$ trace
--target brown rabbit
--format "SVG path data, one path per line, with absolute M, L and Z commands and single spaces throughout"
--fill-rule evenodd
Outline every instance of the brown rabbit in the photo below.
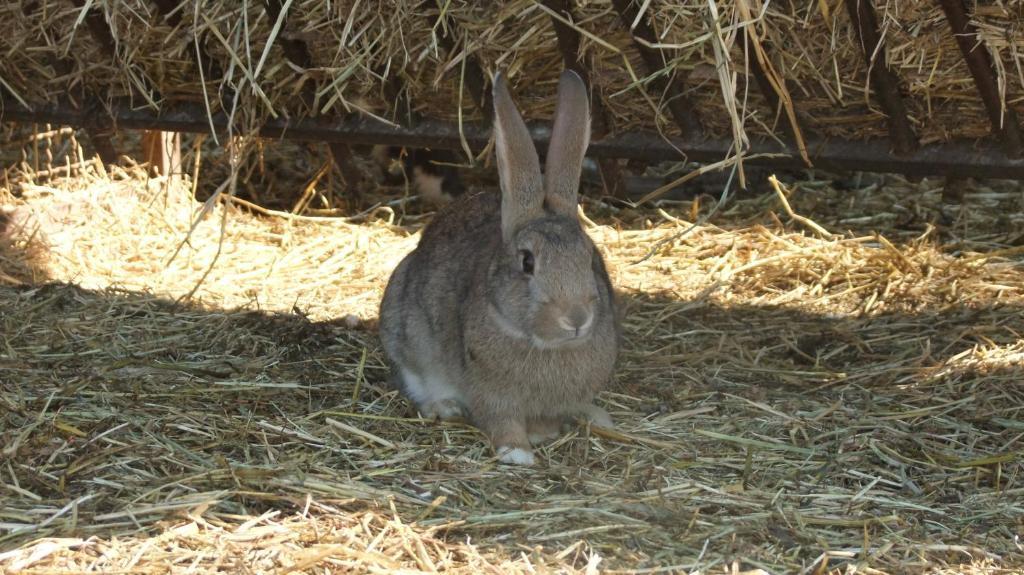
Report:
M 617 357 L 620 336 L 613 290 L 602 257 L 579 223 L 577 209 L 579 178 L 590 135 L 590 116 L 586 87 L 579 76 L 568 70 L 560 78 L 557 109 L 543 176 L 534 144 L 500 73 L 493 79 L 495 142 L 501 194 L 491 191 L 468 195 L 445 207 L 423 231 L 419 244 L 395 269 L 386 288 L 380 309 L 380 331 L 395 385 L 409 397 L 425 417 L 448 419 L 467 414 L 472 422 L 489 435 L 501 462 L 530 465 L 535 461 L 530 445 L 556 437 L 564 420 L 582 414 L 599 426 L 611 427 L 609 414 L 592 403 L 596 392 L 610 383 Z

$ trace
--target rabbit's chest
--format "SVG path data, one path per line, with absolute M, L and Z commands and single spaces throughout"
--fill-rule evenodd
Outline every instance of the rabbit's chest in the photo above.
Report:
M 540 350 L 524 342 L 507 342 L 503 348 L 504 352 L 484 358 L 478 356 L 468 375 L 478 383 L 491 389 L 491 393 L 503 395 L 503 399 L 533 413 L 558 413 L 568 405 L 579 403 L 589 403 L 597 392 L 610 382 L 614 368 L 616 351 L 613 338 L 596 338 L 588 344 L 568 349 Z

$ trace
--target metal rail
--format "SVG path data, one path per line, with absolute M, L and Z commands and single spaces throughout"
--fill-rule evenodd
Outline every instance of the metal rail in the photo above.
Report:
M 889 155 L 893 145 L 887 138 L 861 142 L 815 137 L 807 140 L 807 151 L 816 168 L 838 171 L 866 171 L 900 173 L 917 176 L 933 175 L 1024 180 L 1024 160 L 1007 157 L 998 144 L 991 141 L 961 141 L 923 146 L 904 156 Z M 295 120 L 271 119 L 259 128 L 258 135 L 266 138 L 359 145 L 387 145 L 459 150 L 464 139 L 474 150 L 483 150 L 491 136 L 489 125 L 469 122 L 461 127 L 452 123 L 424 120 L 411 127 L 400 127 L 369 118 L 353 118 L 339 120 L 320 118 Z M 56 107 L 29 110 L 13 104 L 9 99 L 0 99 L 0 121 L 50 123 L 82 127 L 94 125 L 96 116 L 108 114 L 118 128 L 208 133 L 211 119 L 215 130 L 227 132 L 228 117 L 218 113 L 208 118 L 202 106 L 184 106 L 158 113 L 147 109 L 133 109 L 127 102 L 115 102 L 107 109 L 86 111 Z M 732 139 L 667 139 L 649 132 L 627 132 L 592 141 L 588 153 L 591 157 L 636 159 L 650 162 L 669 161 L 715 162 L 727 157 L 733 150 Z M 774 141 L 754 139 L 745 159 L 745 164 L 787 169 L 805 168 L 797 150 Z M 533 138 L 542 153 L 546 150 L 550 129 L 549 123 L 531 123 Z

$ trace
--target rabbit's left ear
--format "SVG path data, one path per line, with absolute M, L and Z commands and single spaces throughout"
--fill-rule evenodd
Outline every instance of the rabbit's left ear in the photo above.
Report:
M 545 205 L 553 212 L 572 217 L 577 217 L 578 192 L 584 156 L 589 145 L 590 133 L 590 123 L 589 100 L 585 83 L 579 75 L 571 70 L 565 70 L 560 77 L 557 106 L 550 142 L 546 158 L 544 181 Z
M 493 80 L 494 124 L 496 154 L 502 198 L 501 211 L 501 226 L 504 239 L 510 240 L 515 232 L 523 223 L 541 215 L 543 211 L 543 186 L 538 155 L 527 128 L 510 95 L 503 75 L 499 72 Z

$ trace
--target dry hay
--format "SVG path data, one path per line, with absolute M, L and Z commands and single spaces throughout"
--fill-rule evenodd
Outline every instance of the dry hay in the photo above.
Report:
M 467 87 L 466 77 L 475 62 L 487 73 L 506 68 L 528 117 L 547 117 L 562 64 L 549 8 L 534 0 L 509 0 L 502 2 L 285 1 L 286 18 L 279 23 L 268 15 L 262 2 L 212 3 L 182 2 L 169 19 L 160 15 L 155 2 L 133 0 L 86 2 L 110 32 L 112 50 L 97 41 L 81 8 L 62 0 L 8 2 L 0 6 L 1 29 L 10 46 L 0 61 L 4 99 L 34 106 L 68 96 L 80 105 L 128 96 L 135 106 L 154 109 L 185 101 L 213 110 L 228 109 L 239 129 L 250 129 L 267 118 L 364 113 L 396 118 L 395 87 L 404 87 L 415 110 L 447 120 L 480 119 Z M 788 120 L 766 107 L 750 71 L 754 38 L 768 53 L 774 69 L 787 80 L 787 91 L 801 115 L 802 129 L 852 139 L 885 135 L 884 115 L 871 100 L 867 66 L 843 2 L 637 1 L 654 30 L 667 67 L 648 71 L 610 0 L 571 2 L 584 60 L 593 71 L 596 89 L 607 106 L 610 128 L 678 131 L 665 108 L 667 95 L 650 88 L 653 77 L 678 74 L 687 79 L 688 91 L 709 134 L 723 136 L 781 134 L 777 124 Z M 891 66 L 901 79 L 912 121 L 924 142 L 986 135 L 989 131 L 984 108 L 937 3 L 879 0 L 874 3 Z M 971 15 L 994 58 L 1004 104 L 1024 114 L 1024 73 L 1021 66 L 1021 3 L 1015 1 L 980 4 Z M 306 43 L 311 63 L 298 65 L 286 58 L 284 44 Z
M 369 155 L 352 157 L 355 168 L 364 179 L 358 187 L 349 186 L 334 166 L 329 145 L 236 136 L 223 147 L 205 134 L 182 134 L 182 160 L 180 172 L 199 177 L 195 185 L 195 196 L 203 201 L 225 190 L 219 185 L 236 170 L 235 196 L 271 209 L 298 210 L 307 215 L 335 215 L 352 216 L 377 205 L 383 188 L 401 202 L 425 200 L 417 196 L 412 174 L 404 174 L 404 178 L 386 180 L 385 169 L 405 168 L 397 158 L 387 158 L 395 165 L 389 166 Z M 90 155 L 88 132 L 69 127 L 46 124 L 13 124 L 0 124 L 0 166 L 6 166 L 0 174 L 0 182 L 15 183 L 25 174 L 32 174 L 35 180 L 77 174 L 83 171 L 107 169 L 96 154 Z M 134 166 L 143 153 L 140 131 L 124 130 L 112 139 L 121 154 L 121 165 Z M 470 185 L 491 176 L 484 170 L 465 170 L 459 177 Z M 315 183 L 315 197 L 304 197 L 302 192 Z M 231 163 L 233 150 L 240 151 L 235 167 Z M 153 166 L 146 165 L 154 175 Z
M 586 206 L 627 306 L 626 342 L 616 387 L 600 399 L 619 424 L 615 431 L 579 427 L 540 450 L 540 466 L 527 470 L 498 465 L 480 433 L 464 425 L 425 423 L 384 383 L 385 371 L 373 324 L 384 281 L 397 259 L 415 244 L 418 218 L 380 209 L 362 224 L 315 218 L 255 217 L 233 204 L 214 204 L 182 245 L 199 207 L 185 186 L 169 188 L 132 170 L 102 174 L 96 166 L 71 179 L 24 178 L 4 203 L 20 206 L 15 221 L 29 224 L 0 250 L 3 344 L 0 361 L 0 569 L 10 572 L 323 572 L 328 570 L 494 572 L 694 571 L 1003 573 L 1024 569 L 1021 467 L 1024 273 L 1021 269 L 1022 191 L 1012 184 L 966 185 L 963 208 L 944 204 L 941 186 L 890 179 L 847 193 L 816 182 L 791 183 L 791 205 L 841 235 L 818 237 L 787 217 L 774 197 L 739 202 L 687 234 L 688 223 L 708 209 L 696 204 L 664 204 L 659 211 L 619 211 L 595 203 Z

